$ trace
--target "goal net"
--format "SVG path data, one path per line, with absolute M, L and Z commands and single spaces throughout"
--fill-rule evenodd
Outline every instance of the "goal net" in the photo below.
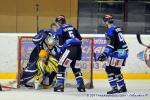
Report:
M 92 77 L 93 71 L 92 67 L 93 65 L 93 38 L 83 38 L 82 43 L 82 60 L 78 63 L 81 67 L 86 88 L 91 89 L 89 88 L 93 88 L 93 81 Z M 22 69 L 25 68 L 29 59 L 30 54 L 35 46 L 32 41 L 32 37 L 26 36 L 21 36 L 19 37 L 18 54 L 18 70 L 19 68 L 18 73 L 18 84 L 19 84 L 21 72 Z M 65 82 L 65 86 L 68 87 L 76 87 L 76 82 L 73 74 L 71 68 L 67 68 L 66 73 L 67 71 L 67 76 Z

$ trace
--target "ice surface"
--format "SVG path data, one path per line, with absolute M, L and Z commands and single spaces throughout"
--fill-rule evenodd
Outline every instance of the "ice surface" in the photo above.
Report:
M 150 100 L 150 80 L 126 80 L 127 87 L 128 91 L 128 93 L 119 94 L 113 95 L 107 95 L 106 93 L 110 88 L 108 83 L 107 80 L 94 80 L 94 89 L 90 89 L 85 93 L 79 93 L 76 88 L 65 88 L 65 92 L 63 93 L 57 93 L 53 92 L 53 89 L 42 90 L 38 90 L 30 89 L 24 87 L 17 89 L 13 90 L 5 91 L 0 92 L 0 100 L 108 100 L 106 99 L 115 100 Z

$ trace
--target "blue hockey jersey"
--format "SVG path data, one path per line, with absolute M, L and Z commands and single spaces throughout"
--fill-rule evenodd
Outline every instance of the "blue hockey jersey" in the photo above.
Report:
M 82 38 L 77 30 L 78 29 L 75 29 L 72 25 L 66 24 L 65 24 L 59 28 L 56 34 L 57 34 L 59 41 L 59 45 L 62 46 L 62 50 L 63 49 L 69 46 L 74 45 L 81 45 L 81 42 Z
M 105 47 L 103 54 L 104 53 L 108 56 L 112 55 L 110 54 L 113 53 L 115 51 L 122 49 L 126 50 L 127 52 L 128 50 L 128 48 L 127 43 L 126 43 L 124 38 L 122 34 L 122 29 L 121 28 L 114 25 L 111 26 L 113 27 L 108 28 L 108 29 L 105 33 L 105 35 L 107 43 L 106 49 Z

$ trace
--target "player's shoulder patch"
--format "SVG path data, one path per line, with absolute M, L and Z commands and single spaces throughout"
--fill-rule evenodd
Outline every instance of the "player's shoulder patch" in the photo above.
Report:
M 117 32 L 121 32 L 122 31 L 121 27 L 116 27 L 115 30 Z

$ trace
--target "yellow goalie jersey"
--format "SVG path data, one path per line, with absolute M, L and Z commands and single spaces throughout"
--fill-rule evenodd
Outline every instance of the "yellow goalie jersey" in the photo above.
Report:
M 40 84 L 45 85 L 51 85 L 53 82 L 55 78 L 57 73 L 58 61 L 51 55 L 45 50 L 44 49 L 40 51 L 39 56 L 39 60 L 37 62 L 38 74 L 34 77 L 35 83 L 35 89 L 38 89 Z M 47 76 L 48 78 L 49 84 L 44 84 L 43 82 Z

